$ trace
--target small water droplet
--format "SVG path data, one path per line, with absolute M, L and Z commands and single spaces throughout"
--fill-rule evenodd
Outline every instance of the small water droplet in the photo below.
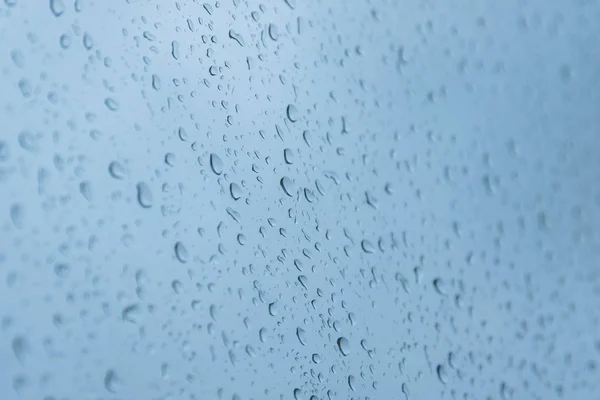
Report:
M 116 111 L 119 109 L 119 105 L 114 99 L 110 98 L 106 98 L 105 100 L 105 104 L 108 109 L 112 111 Z
M 124 178 L 126 174 L 126 172 L 125 168 L 120 162 L 116 161 L 112 161 L 109 165 L 108 169 L 109 173 L 114 179 L 118 179 L 120 180 Z
M 79 187 L 80 192 L 87 201 L 92 201 L 93 196 L 91 184 L 89 181 L 81 181 Z
M 444 384 L 446 384 L 448 379 L 448 375 L 446 369 L 442 364 L 438 365 L 436 369 L 439 380 Z

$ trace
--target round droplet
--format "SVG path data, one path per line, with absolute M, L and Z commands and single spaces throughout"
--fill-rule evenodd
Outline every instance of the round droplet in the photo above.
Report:
M 144 208 L 148 208 L 152 207 L 153 198 L 152 193 L 148 185 L 143 182 L 137 183 L 137 199 L 139 204 Z
M 176 258 L 182 263 L 186 263 L 188 260 L 188 252 L 185 246 L 182 242 L 179 241 L 175 243 L 174 248 Z
M 285 176 L 280 180 L 280 184 L 285 193 L 289 196 L 292 197 L 295 191 L 295 185 L 293 181 L 289 178 Z
M 295 105 L 291 104 L 290 103 L 287 107 L 287 115 L 288 119 L 292 122 L 296 122 L 298 119 L 299 118 L 298 111 Z
M 294 154 L 292 150 L 288 148 L 284 149 L 284 159 L 287 165 L 288 164 L 292 164 L 294 161 Z
M 165 159 L 164 159 L 166 164 L 172 167 L 175 165 L 176 160 L 176 156 L 172 153 L 168 153 L 165 155 Z
M 312 356 L 312 361 L 316 364 L 318 364 L 322 362 L 322 358 L 318 353 L 314 353 Z
M 223 171 L 223 163 L 220 157 L 214 153 L 213 152 L 210 156 L 210 162 L 211 168 L 214 173 L 218 175 L 221 175 Z
M 108 170 L 110 174 L 114 179 L 118 179 L 120 180 L 124 178 L 126 174 L 126 171 L 123 165 L 117 161 L 114 161 L 109 164 Z
M 337 345 L 339 350 L 344 356 L 348 356 L 349 355 L 351 351 L 350 346 L 348 339 L 342 336 L 337 339 Z
M 237 184 L 235 183 L 231 183 L 230 186 L 230 193 L 232 198 L 237 201 L 238 200 L 240 199 L 242 195 L 242 191 L 241 187 Z

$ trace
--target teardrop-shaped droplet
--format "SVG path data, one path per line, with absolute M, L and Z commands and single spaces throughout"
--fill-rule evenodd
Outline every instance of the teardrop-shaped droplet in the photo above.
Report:
M 221 175 L 223 171 L 223 163 L 221 159 L 217 154 L 213 153 L 210 156 L 210 165 L 213 172 L 218 175 Z
M 285 193 L 292 198 L 295 191 L 295 185 L 293 181 L 289 178 L 285 176 L 280 180 L 280 184 Z
M 337 339 L 337 343 L 339 351 L 345 356 L 349 355 L 351 351 L 350 346 L 350 344 L 347 338 L 342 336 Z

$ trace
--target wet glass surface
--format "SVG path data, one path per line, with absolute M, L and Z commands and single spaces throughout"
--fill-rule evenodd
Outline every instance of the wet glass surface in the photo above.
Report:
M 2 0 L 0 4 L 0 387 L 1 399 L 220 399 L 224 400 L 275 399 L 600 399 L 600 157 L 600 4 L 596 1 L 299 1 L 182 1 Z

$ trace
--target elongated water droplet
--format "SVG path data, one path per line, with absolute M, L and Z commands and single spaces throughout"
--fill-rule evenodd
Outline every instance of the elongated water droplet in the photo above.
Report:
M 288 105 L 286 110 L 288 119 L 292 122 L 296 122 L 298 119 L 299 118 L 298 111 L 295 105 L 291 104 L 289 105 Z
M 345 356 L 347 356 L 351 353 L 350 344 L 347 338 L 342 336 L 337 339 L 337 344 L 339 351 Z
M 281 186 L 284 191 L 288 196 L 293 197 L 295 190 L 295 185 L 293 181 L 289 178 L 285 176 L 281 178 L 280 183 Z
M 179 241 L 175 243 L 174 248 L 176 258 L 182 263 L 186 263 L 188 260 L 188 252 L 185 246 L 182 242 Z
M 137 187 L 137 199 L 139 204 L 144 208 L 148 208 L 152 207 L 153 198 L 152 193 L 148 185 L 144 182 L 139 182 L 136 187 Z
M 211 168 L 214 173 L 218 175 L 221 175 L 223 171 L 223 163 L 220 157 L 214 153 L 213 152 L 210 156 L 210 162 Z

